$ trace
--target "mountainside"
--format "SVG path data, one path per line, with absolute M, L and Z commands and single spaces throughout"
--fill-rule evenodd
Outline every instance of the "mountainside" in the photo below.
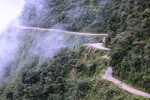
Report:
M 141 97 L 135 96 L 134 96 L 126 92 L 121 90 L 116 86 L 115 85 L 105 81 L 101 79 L 102 75 L 103 75 L 107 65 L 107 61 L 103 58 L 102 57 L 106 52 L 102 51 L 98 51 L 86 49 L 85 47 L 79 47 L 81 48 L 77 48 L 72 51 L 65 49 L 62 50 L 51 60 L 48 59 L 41 62 L 37 59 L 29 64 L 27 64 L 17 76 L 13 78 L 13 80 L 8 83 L 3 92 L 1 95 L 1 99 L 4 100 L 93 100 L 109 100 L 107 99 L 116 100 L 130 100 L 128 99 L 137 100 L 149 100 Z
M 150 7 L 150 1 L 146 1 L 142 2 L 141 0 L 129 0 L 126 2 L 119 2 L 119 7 L 116 16 L 117 20 L 123 20 L 120 22 L 115 24 L 120 24 L 120 26 L 124 26 L 125 24 L 125 30 L 123 30 L 122 29 L 122 27 L 117 27 L 113 29 L 118 30 L 116 32 L 114 30 L 114 33 L 114 37 L 111 33 L 110 35 L 111 39 L 110 44 L 110 48 L 111 46 L 112 50 L 110 54 L 111 58 L 110 62 L 110 66 L 112 66 L 115 71 L 115 75 L 121 79 L 139 88 L 148 92 L 150 92 Z M 122 32 L 117 32 L 119 29 Z
M 149 70 L 150 60 L 150 8 L 150 1 L 134 0 L 91 0 L 75 1 L 77 0 L 53 0 L 47 1 L 42 0 L 35 3 L 28 5 L 32 12 L 27 12 L 29 7 L 26 7 L 22 16 L 23 20 L 24 20 L 22 24 L 29 26 L 39 27 L 43 27 L 48 28 L 48 27 L 61 28 L 78 31 L 99 32 L 106 31 L 110 34 L 107 38 L 106 37 L 107 41 L 106 45 L 109 45 L 113 49 L 110 54 L 111 58 L 110 64 L 116 71 L 115 75 L 122 79 L 126 79 L 126 81 L 137 86 L 142 88 L 150 93 L 150 83 L 150 74 Z M 34 12 L 32 10 L 35 10 L 35 14 L 31 14 Z M 36 7 L 40 4 L 40 8 Z M 40 21 L 36 21 L 40 18 Z
M 150 0 L 76 0 L 26 0 L 26 4 L 21 16 L 19 17 L 21 21 L 20 24 L 25 28 L 18 28 L 14 27 L 7 31 L 19 33 L 20 40 L 19 48 L 16 58 L 17 60 L 10 64 L 11 68 L 8 71 L 14 75 L 8 75 L 5 86 L 1 89 L 0 96 L 0 100 L 149 100 L 149 99 L 126 92 L 115 85 L 102 79 L 105 71 L 109 66 L 113 68 L 114 76 L 124 82 L 140 90 L 150 93 Z M 103 36 L 99 36 L 70 34 L 63 32 L 51 32 L 47 30 L 41 30 L 38 28 L 50 28 L 70 31 L 94 33 L 100 34 L 104 33 L 108 33 L 108 34 L 103 41 L 105 46 L 110 48 L 112 50 L 106 51 L 88 47 L 86 43 L 102 42 Z M 103 57 L 104 55 L 109 55 L 109 60 Z
M 70 30 L 77 31 L 96 32 L 106 32 L 108 22 L 109 14 L 112 12 L 108 9 L 111 5 L 112 4 L 108 1 L 110 0 L 84 0 L 80 1 L 74 0 L 40 0 L 31 2 L 28 0 L 22 15 L 21 18 L 23 19 L 22 22 L 23 25 L 31 26 L 35 27 L 52 28 L 57 28 Z

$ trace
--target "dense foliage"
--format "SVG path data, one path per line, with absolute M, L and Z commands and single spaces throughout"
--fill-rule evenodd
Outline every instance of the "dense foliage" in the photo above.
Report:
M 49 27 L 56 28 L 64 28 L 68 30 L 78 31 L 95 32 L 105 32 L 107 28 L 108 19 L 109 17 L 109 13 L 111 13 L 108 8 L 110 7 L 110 3 L 108 1 L 110 0 L 38 0 L 32 3 L 31 2 L 30 0 L 27 2 L 25 8 L 21 17 L 23 26 L 24 25 L 38 27 L 51 28 Z
M 115 85 L 108 83 L 100 78 L 103 74 L 103 71 L 106 69 L 107 63 L 101 56 L 104 55 L 104 52 L 99 52 L 97 51 L 95 52 L 87 50 L 87 52 L 82 46 L 80 49 L 76 49 L 72 51 L 65 49 L 61 50 L 54 58 L 53 60 L 46 60 L 43 62 L 39 62 L 38 59 L 30 64 L 26 64 L 26 68 L 25 66 L 22 71 L 13 79 L 11 79 L 3 91 L 0 96 L 2 100 L 93 100 L 107 100 L 111 97 L 111 100 L 118 100 L 123 99 L 130 100 L 128 99 L 137 100 L 145 100 L 144 98 L 133 96 L 132 95 L 118 89 Z M 74 74 L 72 74 L 72 70 L 76 70 Z
M 79 31 L 96 32 L 109 32 L 108 39 L 106 44 L 112 49 L 110 52 L 110 60 L 109 65 L 113 67 L 114 72 L 115 76 L 126 82 L 130 83 L 130 84 L 148 92 L 150 92 L 150 26 L 150 0 L 83 0 L 44 0 L 32 1 L 26 0 L 26 5 L 22 15 L 19 17 L 23 20 L 21 24 L 28 26 L 50 28 L 64 28 L 67 30 Z M 101 77 L 107 66 L 108 66 L 106 61 L 100 57 L 105 53 L 103 52 L 88 52 L 83 48 L 72 51 L 65 49 L 60 52 L 52 59 L 48 59 L 41 62 L 38 58 L 32 61 L 28 64 L 25 64 L 21 72 L 12 78 L 1 93 L 1 99 L 4 100 L 59 100 L 106 100 L 112 99 L 110 100 L 147 100 L 140 97 L 136 97 L 123 91 L 119 89 L 114 85 L 110 83 L 108 83 L 101 79 Z
M 111 37 L 111 42 L 109 43 L 113 50 L 112 50 L 110 55 L 111 57 L 110 65 L 112 66 L 115 71 L 115 75 L 119 77 L 120 79 L 125 80 L 125 81 L 146 91 L 150 92 L 150 7 L 150 1 L 134 0 L 127 0 L 129 1 L 123 0 L 119 0 L 115 6 L 116 8 L 114 11 L 114 18 L 113 16 L 111 21 L 110 19 L 110 23 L 112 23 L 113 28 L 110 30 L 112 31 L 109 36 Z

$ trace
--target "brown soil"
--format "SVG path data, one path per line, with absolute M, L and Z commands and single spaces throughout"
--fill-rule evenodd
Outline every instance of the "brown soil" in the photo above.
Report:
M 67 80 L 73 80 L 73 78 L 74 78 L 76 74 L 76 71 L 73 67 L 70 72 L 69 77 Z

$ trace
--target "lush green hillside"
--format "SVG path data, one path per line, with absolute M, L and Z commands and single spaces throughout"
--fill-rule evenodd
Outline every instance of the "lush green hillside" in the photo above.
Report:
M 80 1 L 72 0 L 54 0 L 46 1 L 42 0 L 41 5 L 43 10 L 38 9 L 35 5 L 31 6 L 38 12 L 43 14 L 32 14 L 33 12 L 29 13 L 27 7 L 24 11 L 24 15 L 22 15 L 23 20 L 28 23 L 21 23 L 26 25 L 40 27 L 52 27 L 57 28 L 63 27 L 70 30 L 80 31 L 97 32 L 104 31 L 108 31 L 109 33 L 106 44 L 110 44 L 110 47 L 113 49 L 110 54 L 112 59 L 110 65 L 115 69 L 115 75 L 128 82 L 149 92 L 150 92 L 150 67 L 149 69 L 150 61 L 150 5 L 150 0 L 145 1 L 141 0 L 84 0 Z M 38 19 L 42 18 L 39 22 L 33 19 Z
M 53 59 L 47 58 L 48 59 L 39 60 L 41 56 L 36 56 L 32 57 L 29 52 L 30 56 L 26 55 L 26 51 L 30 52 L 29 47 L 30 45 L 21 45 L 21 54 L 18 58 L 18 60 L 26 58 L 28 62 L 24 61 L 24 59 L 22 63 L 17 62 L 21 69 L 17 74 L 9 79 L 8 83 L 1 92 L 0 99 L 5 100 L 148 100 L 148 99 L 136 96 L 120 89 L 115 85 L 100 79 L 108 65 L 113 67 L 115 77 L 116 77 L 140 89 L 145 91 L 150 92 L 150 24 L 150 0 L 81 0 L 39 0 L 35 2 L 31 2 L 28 0 L 26 0 L 27 4 L 25 6 L 23 13 L 20 17 L 22 20 L 22 25 L 37 27 L 50 28 L 58 28 L 62 29 L 75 31 L 98 32 L 108 32 L 109 34 L 106 38 L 106 45 L 112 49 L 109 54 L 110 60 L 108 63 L 102 56 L 107 52 L 101 51 L 97 51 L 95 52 L 85 48 L 86 47 L 75 48 L 74 50 L 66 49 L 62 49 L 59 53 L 55 55 Z M 24 41 L 28 43 L 28 42 L 35 43 L 30 41 L 35 38 L 34 33 L 32 36 L 28 35 L 24 37 Z M 43 44 L 47 44 L 47 42 L 42 42 Z M 49 44 L 54 42 L 48 41 Z M 28 33 L 32 32 L 29 29 Z
M 9 82 L 0 96 L 2 100 L 93 100 L 107 100 L 111 97 L 111 100 L 147 100 L 145 99 L 140 97 L 134 96 L 126 92 L 121 90 L 116 86 L 112 84 L 101 79 L 102 76 L 106 68 L 107 64 L 107 62 L 101 57 L 103 56 L 105 52 L 99 51 L 94 52 L 93 50 L 89 51 L 89 49 L 85 49 L 83 46 L 72 51 L 65 49 L 61 50 L 54 58 L 53 60 L 46 60 L 43 62 L 35 61 L 30 64 L 27 64 L 17 76 Z
M 113 27 L 114 27 L 110 35 L 109 35 L 111 38 L 110 47 L 113 49 L 110 54 L 111 58 L 110 64 L 113 68 L 115 71 L 115 75 L 121 79 L 131 84 L 148 92 L 150 92 L 150 7 L 150 1 L 134 0 L 130 0 L 126 1 L 121 0 L 123 1 L 118 2 L 118 9 L 115 10 L 115 16 L 113 17 L 112 18 L 111 22 Z M 114 18 L 115 19 L 119 20 L 114 22 Z
M 75 0 L 37 0 L 39 1 L 35 1 L 32 5 L 29 0 L 29 3 L 27 3 L 23 12 L 23 15 L 20 17 L 24 20 L 22 20 L 22 24 L 29 26 L 41 27 L 48 28 L 50 27 L 55 28 L 59 28 L 76 31 L 96 32 L 106 32 L 110 10 L 109 9 L 110 5 L 111 7 L 111 2 L 108 1 L 110 0 L 81 0 L 83 1 Z

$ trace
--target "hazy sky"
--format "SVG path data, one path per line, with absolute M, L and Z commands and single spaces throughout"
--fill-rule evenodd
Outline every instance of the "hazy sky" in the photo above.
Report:
M 17 17 L 21 12 L 24 5 L 24 0 L 0 0 L 0 80 L 1 82 L 4 78 L 7 71 L 8 70 L 6 70 L 8 66 L 7 64 L 14 59 L 15 54 L 17 50 L 18 45 L 17 34 L 18 33 L 10 33 L 12 34 L 5 32 L 1 32 L 5 27 L 15 19 L 17 18 Z
M 14 19 L 20 14 L 22 9 L 24 5 L 24 0 L 0 0 L 0 31 L 9 23 Z

